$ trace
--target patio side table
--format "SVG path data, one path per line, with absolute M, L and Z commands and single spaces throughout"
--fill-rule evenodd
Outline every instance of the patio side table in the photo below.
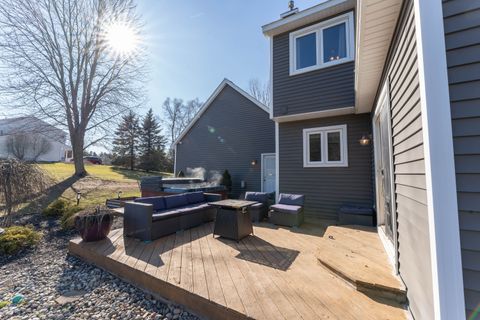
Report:
M 220 200 L 222 201 L 211 202 L 208 204 L 217 208 L 217 212 L 214 225 L 213 236 L 218 235 L 222 237 L 238 241 L 251 234 L 253 234 L 253 228 L 248 207 L 256 203 L 255 201 L 235 200 Z

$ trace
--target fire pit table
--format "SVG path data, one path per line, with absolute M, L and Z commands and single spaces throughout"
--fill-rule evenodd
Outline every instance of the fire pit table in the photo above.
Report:
M 211 202 L 208 204 L 217 208 L 217 212 L 215 220 L 213 235 L 218 235 L 222 237 L 238 241 L 251 234 L 253 234 L 253 228 L 249 212 L 248 207 L 257 203 L 253 201 L 237 200 L 220 200 L 222 201 Z

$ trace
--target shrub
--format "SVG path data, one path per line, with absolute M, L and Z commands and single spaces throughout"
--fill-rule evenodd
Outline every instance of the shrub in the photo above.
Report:
M 63 199 L 57 199 L 46 207 L 43 211 L 42 213 L 47 216 L 52 217 L 61 217 L 65 212 L 69 210 L 69 202 Z
M 229 193 L 230 192 L 231 192 L 232 185 L 232 181 L 231 176 L 228 170 L 225 170 L 222 176 L 220 184 L 224 186 L 225 186 Z
M 38 243 L 41 237 L 41 233 L 36 231 L 30 226 L 13 226 L 6 228 L 4 233 L 0 235 L 0 253 L 9 255 L 17 252 L 23 249 L 32 247 Z
M 62 229 L 66 230 L 73 229 L 74 227 L 74 221 L 76 214 L 77 213 L 83 209 L 80 207 L 75 206 L 71 206 L 66 210 L 64 212 L 60 219 L 60 222 Z
M 46 190 L 50 182 L 50 181 L 43 171 L 36 165 L 23 162 L 12 159 L 0 160 L 0 201 L 6 214 L 2 218 L 0 222 L 5 226 L 9 226 L 11 223 L 11 215 L 19 205 L 32 200 Z

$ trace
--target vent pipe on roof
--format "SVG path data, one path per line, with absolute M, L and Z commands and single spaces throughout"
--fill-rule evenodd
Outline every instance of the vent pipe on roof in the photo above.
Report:
M 289 9 L 290 10 L 286 12 L 281 14 L 281 18 L 285 18 L 292 15 L 297 13 L 299 11 L 298 8 L 295 7 L 294 1 L 290 0 L 288 4 Z

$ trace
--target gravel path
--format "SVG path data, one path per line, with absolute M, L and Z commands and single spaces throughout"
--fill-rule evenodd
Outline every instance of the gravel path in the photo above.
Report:
M 166 304 L 158 300 L 96 267 L 89 265 L 74 257 L 67 254 L 68 241 L 75 234 L 62 232 L 55 220 L 46 220 L 39 214 L 28 216 L 17 223 L 24 224 L 32 224 L 39 230 L 43 231 L 43 239 L 36 249 L 27 251 L 12 257 L 0 256 L 0 300 L 10 300 L 13 295 L 20 292 L 25 298 L 24 302 L 18 305 L 10 305 L 0 309 L 0 319 L 142 319 L 199 319 L 185 311 L 179 306 Z

